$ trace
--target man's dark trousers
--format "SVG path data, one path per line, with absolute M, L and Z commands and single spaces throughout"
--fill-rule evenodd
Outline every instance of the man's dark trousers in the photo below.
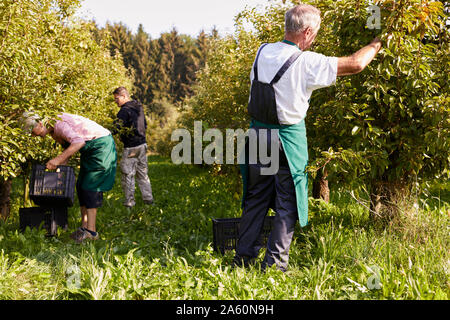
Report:
M 273 208 L 276 213 L 273 222 L 272 230 L 269 236 L 266 253 L 263 263 L 263 267 L 276 264 L 277 268 L 284 271 L 287 269 L 289 254 L 289 250 L 298 216 L 295 189 L 294 184 L 286 157 L 280 141 L 279 142 L 279 169 L 277 173 L 273 175 L 261 175 L 261 168 L 270 166 L 270 164 L 264 166 L 258 158 L 257 164 L 249 164 L 248 171 L 248 187 L 246 196 L 243 205 L 243 213 L 241 218 L 239 239 L 236 251 L 237 257 L 256 258 L 261 247 L 258 239 L 263 226 L 264 220 L 269 208 Z M 276 134 L 267 128 L 267 141 L 266 145 L 270 147 L 271 134 Z M 260 128 L 254 128 L 258 140 Z

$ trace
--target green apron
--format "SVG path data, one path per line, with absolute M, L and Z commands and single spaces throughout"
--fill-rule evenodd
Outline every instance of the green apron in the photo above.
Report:
M 102 191 L 102 192 L 111 190 L 114 184 L 117 164 L 117 154 L 114 140 L 112 136 L 108 135 L 103 137 L 85 142 L 85 146 L 80 151 L 81 155 L 80 162 L 80 172 L 78 178 L 78 185 L 80 185 L 82 189 L 90 191 Z
M 300 226 L 303 227 L 308 224 L 308 176 L 305 170 L 308 162 L 308 152 L 306 132 L 305 122 L 303 121 L 294 125 L 270 125 L 264 124 L 253 119 L 249 128 L 258 127 L 272 129 L 279 129 L 279 138 L 282 144 L 286 157 L 288 161 L 291 174 L 294 182 L 298 214 Z M 247 185 L 248 175 L 248 155 L 245 156 L 245 164 L 240 164 L 240 166 L 243 182 L 243 192 L 242 207 L 247 193 L 248 183 Z

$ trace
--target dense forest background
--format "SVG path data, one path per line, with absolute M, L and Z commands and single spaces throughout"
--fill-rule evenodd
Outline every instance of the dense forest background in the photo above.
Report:
M 132 91 L 132 98 L 141 102 L 144 106 L 149 124 L 148 137 L 148 143 L 152 152 L 166 154 L 170 153 L 166 142 L 170 140 L 170 128 L 174 126 L 178 118 L 180 109 L 184 106 L 186 100 L 194 94 L 194 85 L 197 79 L 197 72 L 205 66 L 209 49 L 212 41 L 219 39 L 218 30 L 214 27 L 208 34 L 202 29 L 196 38 L 188 35 L 178 33 L 177 29 L 173 28 L 170 32 L 162 33 L 159 38 L 154 39 L 146 32 L 141 24 L 135 34 L 124 23 L 113 23 L 101 28 L 96 27 L 98 32 L 111 38 L 109 47 L 112 57 L 121 57 L 125 66 L 134 82 L 134 87 Z

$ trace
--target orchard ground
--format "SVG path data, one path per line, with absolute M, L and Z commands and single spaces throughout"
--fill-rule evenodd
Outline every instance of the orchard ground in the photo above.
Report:
M 23 179 L 14 180 L 11 217 L 5 222 L 0 222 L 0 299 L 239 299 L 285 300 L 318 299 L 448 299 L 450 291 L 449 272 L 450 268 L 449 241 L 450 183 L 433 182 L 426 196 L 422 195 L 417 211 L 385 228 L 373 227 L 367 208 L 352 199 L 348 191 L 331 189 L 331 200 L 329 204 L 310 198 L 310 224 L 302 230 L 297 225 L 291 249 L 289 270 L 285 273 L 272 269 L 261 272 L 258 264 L 247 269 L 231 267 L 234 251 L 222 255 L 212 250 L 212 218 L 240 217 L 240 175 L 213 175 L 205 169 L 195 165 L 175 165 L 167 158 L 152 155 L 149 159 L 149 172 L 156 202 L 155 206 L 144 206 L 137 190 L 137 206 L 129 212 L 122 205 L 119 171 L 114 189 L 105 194 L 104 205 L 99 211 L 97 223 L 100 240 L 79 245 L 74 243 L 68 235 L 79 226 L 79 209 L 77 205 L 69 209 L 69 230 L 60 232 L 59 237 L 45 238 L 45 231 L 29 230 L 20 234 L 18 214 L 23 196 Z

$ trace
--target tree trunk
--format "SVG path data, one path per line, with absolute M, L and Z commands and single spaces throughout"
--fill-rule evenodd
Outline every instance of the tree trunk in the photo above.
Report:
M 10 211 L 10 196 L 11 190 L 12 180 L 6 180 L 0 179 L 0 217 L 4 220 L 5 220 L 9 217 Z
M 330 194 L 329 187 L 327 177 L 329 175 L 325 167 L 323 170 L 319 170 L 316 177 L 313 182 L 313 197 L 316 199 L 321 199 L 328 203 L 329 201 L 329 192 Z
M 376 181 L 371 184 L 370 203 L 370 211 L 372 220 L 384 223 L 388 223 L 401 214 L 409 212 L 414 202 L 411 198 L 411 185 L 402 181 L 391 182 L 387 181 Z

